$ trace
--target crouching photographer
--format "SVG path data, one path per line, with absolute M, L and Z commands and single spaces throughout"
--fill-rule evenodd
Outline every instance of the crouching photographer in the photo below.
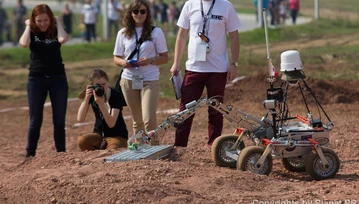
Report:
M 90 74 L 88 78 L 91 84 L 86 86 L 86 90 L 80 94 L 79 98 L 83 100 L 79 108 L 77 118 L 78 122 L 83 122 L 85 119 L 90 106 L 91 106 L 96 118 L 93 133 L 87 133 L 80 136 L 77 143 L 79 148 L 83 151 L 88 150 L 105 149 L 109 150 L 123 147 L 127 147 L 128 132 L 122 115 L 123 103 L 122 105 L 123 98 L 119 91 L 109 87 L 107 73 L 100 69 L 95 69 Z

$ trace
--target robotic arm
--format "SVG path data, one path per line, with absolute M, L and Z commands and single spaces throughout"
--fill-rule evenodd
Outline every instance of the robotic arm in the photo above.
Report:
M 162 138 L 167 131 L 171 129 L 176 128 L 195 113 L 200 108 L 209 106 L 222 113 L 225 118 L 232 123 L 234 123 L 252 132 L 254 132 L 261 127 L 266 126 L 264 122 L 251 115 L 239 110 L 234 109 L 233 106 L 227 106 L 221 103 L 215 98 L 208 99 L 200 99 L 186 104 L 186 109 L 176 114 L 169 116 L 160 126 L 153 130 L 147 133 L 142 130 L 128 140 L 128 148 L 131 150 L 138 150 L 143 148 L 150 147 L 150 141 L 153 139 L 158 139 Z
M 147 133 L 143 130 L 139 131 L 136 135 L 132 136 L 128 141 L 128 148 L 131 150 L 140 150 L 138 149 L 149 147 L 151 139 L 162 138 L 165 133 L 166 132 L 171 129 L 176 128 L 182 123 L 196 112 L 196 110 L 205 106 L 206 106 L 206 99 L 203 100 L 193 101 L 187 104 L 186 105 L 186 109 L 176 114 L 169 116 L 160 126 L 153 130 Z

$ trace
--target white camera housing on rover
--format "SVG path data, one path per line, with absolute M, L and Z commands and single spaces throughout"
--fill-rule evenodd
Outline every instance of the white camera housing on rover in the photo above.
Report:
M 295 71 L 302 70 L 303 68 L 303 67 L 299 52 L 295 50 L 290 50 L 283 52 L 281 55 L 281 67 L 280 71 L 285 72 Z

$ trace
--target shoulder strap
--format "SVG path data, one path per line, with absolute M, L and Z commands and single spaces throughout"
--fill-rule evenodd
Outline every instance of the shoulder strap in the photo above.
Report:
M 136 46 L 136 47 L 132 52 L 127 59 L 128 60 L 132 59 L 133 57 L 137 52 L 137 47 L 139 46 Z M 140 46 L 143 42 L 142 38 L 140 38 L 139 40 L 139 44 Z M 152 26 L 152 32 L 154 30 L 155 26 Z

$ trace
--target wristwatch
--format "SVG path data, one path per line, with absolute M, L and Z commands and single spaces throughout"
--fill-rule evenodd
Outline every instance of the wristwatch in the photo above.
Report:
M 153 64 L 156 58 L 157 57 L 152 57 L 152 61 L 151 64 Z
M 233 66 L 238 67 L 238 62 L 232 62 L 231 65 L 235 65 Z

